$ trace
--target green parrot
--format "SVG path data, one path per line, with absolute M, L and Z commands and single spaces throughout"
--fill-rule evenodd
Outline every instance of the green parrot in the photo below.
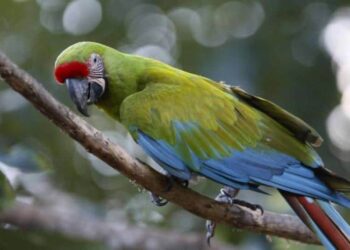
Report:
M 313 148 L 321 145 L 323 139 L 316 131 L 303 121 L 269 101 L 249 94 L 237 87 L 229 86 L 195 74 L 189 73 L 152 59 L 122 53 L 114 49 L 101 44 L 90 42 L 80 42 L 65 49 L 57 58 L 54 72 L 57 82 L 66 84 L 70 95 L 77 108 L 83 115 L 88 116 L 88 105 L 94 104 L 125 126 L 137 144 L 165 170 L 170 177 L 185 181 L 190 180 L 193 175 L 201 175 L 225 186 L 217 197 L 219 201 L 235 202 L 234 195 L 241 189 L 263 192 L 259 187 L 268 186 L 276 188 L 284 197 L 298 215 L 318 236 L 327 249 L 350 249 L 350 227 L 330 203 L 332 202 L 350 208 L 350 200 L 342 193 L 349 191 L 350 183 L 326 169 L 320 157 Z M 209 240 L 213 233 L 215 223 L 210 221 L 207 226 Z M 158 199 L 159 206 L 164 204 Z

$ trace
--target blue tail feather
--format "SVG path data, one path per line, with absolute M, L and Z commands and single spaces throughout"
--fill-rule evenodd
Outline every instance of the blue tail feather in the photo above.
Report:
M 335 246 L 334 246 L 324 233 L 323 233 L 321 229 L 317 227 L 316 223 L 312 221 L 310 217 L 309 218 L 309 222 L 313 230 L 324 247 L 328 250 L 336 250 Z
M 350 226 L 338 212 L 333 205 L 328 202 L 319 200 L 317 200 L 318 203 L 329 217 L 335 223 L 339 229 L 343 231 L 345 235 L 347 235 L 348 239 L 350 236 Z

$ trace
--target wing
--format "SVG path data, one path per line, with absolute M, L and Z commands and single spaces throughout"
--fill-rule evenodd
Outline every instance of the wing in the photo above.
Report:
M 238 96 L 239 98 L 255 108 L 265 113 L 272 118 L 289 130 L 299 140 L 304 143 L 309 143 L 313 146 L 317 147 L 321 146 L 323 140 L 316 130 L 314 129 L 299 118 L 288 112 L 277 105 L 271 102 L 260 97 L 254 96 L 249 94 L 243 90 L 238 87 L 231 87 L 232 92 Z
M 198 173 L 215 181 L 235 188 L 256 189 L 259 184 L 271 186 L 295 193 L 338 202 L 330 189 L 315 175 L 313 169 L 320 168 L 323 164 L 319 156 L 309 144 L 301 141 L 293 131 L 270 116 L 246 102 L 241 100 L 226 88 L 205 78 L 189 75 L 173 74 L 159 82 L 150 84 L 143 90 L 127 98 L 123 103 L 121 109 L 121 120 L 144 150 L 171 174 L 182 179 L 189 179 L 192 172 Z

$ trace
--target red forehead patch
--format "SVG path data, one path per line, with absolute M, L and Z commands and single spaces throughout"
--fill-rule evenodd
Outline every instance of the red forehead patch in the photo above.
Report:
M 54 74 L 56 79 L 59 83 L 64 83 L 67 78 L 78 78 L 87 77 L 89 73 L 89 70 L 86 64 L 77 61 L 73 61 L 68 63 L 64 63 L 56 67 Z

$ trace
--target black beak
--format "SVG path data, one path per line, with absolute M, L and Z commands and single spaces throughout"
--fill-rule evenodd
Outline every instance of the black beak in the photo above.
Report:
M 87 106 L 91 104 L 96 103 L 101 95 L 102 95 L 104 90 L 103 89 L 99 84 L 93 81 L 90 81 L 90 82 L 86 79 L 70 78 L 65 81 L 67 87 L 71 98 L 74 103 L 79 111 L 81 113 L 85 116 L 89 117 Z

